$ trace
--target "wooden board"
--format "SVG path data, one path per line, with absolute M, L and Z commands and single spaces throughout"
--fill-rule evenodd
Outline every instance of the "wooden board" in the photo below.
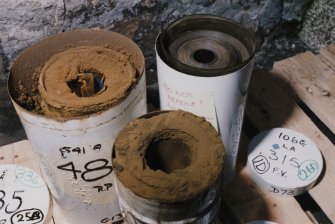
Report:
M 256 220 L 267 220 L 279 223 L 312 223 L 306 214 L 301 208 L 299 204 L 294 197 L 278 197 L 265 192 L 262 192 L 250 178 L 245 167 L 233 182 L 223 194 L 223 200 L 226 200 L 232 208 L 238 222 L 243 223 Z
M 287 89 L 292 96 L 296 96 L 297 101 L 301 99 L 317 116 L 335 135 L 335 124 L 334 120 L 335 108 L 335 71 L 331 68 L 335 66 L 335 55 L 331 56 L 329 50 L 322 50 L 323 55 L 319 57 L 310 52 L 307 52 L 285 60 L 275 63 L 274 67 L 270 74 L 278 76 L 278 79 L 282 79 L 288 86 Z M 334 64 L 334 66 L 330 66 L 330 64 Z M 326 60 L 328 64 L 324 63 Z

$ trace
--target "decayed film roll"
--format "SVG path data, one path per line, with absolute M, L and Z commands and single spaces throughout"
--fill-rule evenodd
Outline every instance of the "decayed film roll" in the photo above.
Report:
M 13 64 L 9 80 L 9 90 L 13 103 L 35 152 L 44 177 L 48 185 L 62 217 L 54 217 L 56 222 L 62 223 L 64 218 L 70 223 L 100 223 L 104 220 L 112 220 L 116 221 L 121 218 L 119 205 L 114 185 L 114 176 L 110 158 L 112 146 L 116 135 L 129 121 L 141 115 L 146 113 L 146 96 L 143 54 L 136 44 L 126 37 L 117 33 L 100 30 L 76 30 L 66 32 L 48 37 L 40 41 L 23 51 Z
M 182 109 L 204 117 L 217 129 L 220 134 L 226 149 L 225 174 L 225 184 L 229 183 L 234 176 L 239 143 L 243 119 L 247 91 L 252 69 L 255 50 L 255 41 L 252 35 L 247 30 L 237 23 L 225 18 L 207 15 L 194 15 L 185 17 L 172 23 L 160 33 L 156 41 L 157 65 L 160 100 L 161 109 L 166 110 Z
M 221 139 L 216 131 L 205 119 L 184 111 L 159 111 L 144 115 L 128 124 L 125 128 L 120 131 L 115 141 L 112 160 L 116 177 L 116 187 L 121 208 L 124 214 L 126 223 L 133 224 L 154 224 L 158 223 L 169 224 L 181 224 L 185 223 L 202 224 L 214 223 L 220 203 L 220 194 L 224 156 L 224 147 Z

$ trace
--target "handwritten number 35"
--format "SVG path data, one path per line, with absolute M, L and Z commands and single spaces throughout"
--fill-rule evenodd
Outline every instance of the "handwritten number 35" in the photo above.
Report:
M 7 206 L 5 208 L 5 212 L 8 214 L 14 213 L 15 212 L 21 207 L 22 203 L 22 199 L 21 197 L 16 195 L 16 194 L 25 192 L 23 190 L 21 191 L 14 191 L 12 198 L 14 202 L 14 200 L 16 200 L 18 204 L 16 208 L 12 210 L 9 209 L 10 205 L 11 204 L 7 204 Z M 6 195 L 6 192 L 2 190 L 0 190 L 0 195 L 1 193 L 0 200 L 0 210 L 4 209 L 5 203 L 4 199 Z

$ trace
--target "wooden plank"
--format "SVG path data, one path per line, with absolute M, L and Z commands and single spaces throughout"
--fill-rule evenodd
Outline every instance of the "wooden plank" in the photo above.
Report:
M 325 64 L 328 65 L 331 69 L 335 71 L 335 45 L 333 45 L 323 48 L 320 49 L 320 54 L 316 56 Z
M 335 124 L 334 120 L 335 108 L 335 70 L 332 70 L 329 66 L 325 64 L 316 56 L 310 52 L 307 52 L 275 63 L 272 73 L 277 75 L 288 83 L 289 87 L 287 88 L 292 96 L 298 96 L 318 117 L 335 135 Z M 330 59 L 332 58 L 328 57 L 326 58 Z
M 266 220 L 281 223 L 312 223 L 311 221 L 301 208 L 299 204 L 294 197 L 278 197 L 261 191 L 248 175 L 246 168 L 244 168 L 224 193 L 223 196 L 223 200 L 226 200 L 234 209 L 234 213 L 241 218 L 241 223 L 257 220 Z
M 247 148 L 250 140 L 245 133 L 242 133 L 239 155 L 239 162 L 238 166 L 240 169 L 239 173 L 233 181 L 223 193 L 223 200 L 228 204 L 224 207 L 232 207 L 225 210 L 233 210 L 230 212 L 234 215 L 233 219 L 236 219 L 231 223 L 244 223 L 255 220 L 267 220 L 279 223 L 312 223 L 306 214 L 301 208 L 299 204 L 294 197 L 278 197 L 266 192 L 261 191 L 248 175 L 248 172 L 245 167 L 247 152 Z M 292 214 L 295 214 L 293 218 Z
M 267 72 L 255 71 L 250 85 L 248 102 L 246 111 L 246 115 L 258 130 L 264 130 L 277 127 L 287 127 L 299 131 L 312 139 L 321 151 L 325 160 L 324 175 L 321 180 L 310 192 L 311 195 L 331 221 L 335 222 L 335 194 L 333 193 L 335 184 L 335 150 L 334 146 L 326 136 L 321 132 L 304 112 L 298 107 L 296 103 L 288 93 L 287 88 L 283 90 L 282 86 L 287 86 L 287 80 L 283 79 L 279 75 L 272 72 Z
M 40 175 L 41 175 L 41 172 L 39 167 L 37 163 L 33 162 L 31 162 L 35 160 L 34 154 L 32 150 L 30 142 L 26 140 L 24 140 L 18 142 L 0 147 L 0 164 L 19 164 L 26 167 L 33 169 L 34 171 Z

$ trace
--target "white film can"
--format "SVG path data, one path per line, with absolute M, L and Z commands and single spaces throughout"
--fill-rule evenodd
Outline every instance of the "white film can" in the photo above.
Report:
M 161 110 L 172 110 L 181 109 L 206 118 L 217 130 L 221 136 L 225 147 L 226 153 L 224 173 L 224 184 L 228 184 L 234 176 L 240 138 L 244 114 L 244 110 L 249 82 L 253 66 L 255 51 L 255 41 L 250 32 L 236 22 L 220 17 L 208 15 L 194 15 L 184 17 L 168 25 L 157 37 L 156 46 L 157 68 Z

